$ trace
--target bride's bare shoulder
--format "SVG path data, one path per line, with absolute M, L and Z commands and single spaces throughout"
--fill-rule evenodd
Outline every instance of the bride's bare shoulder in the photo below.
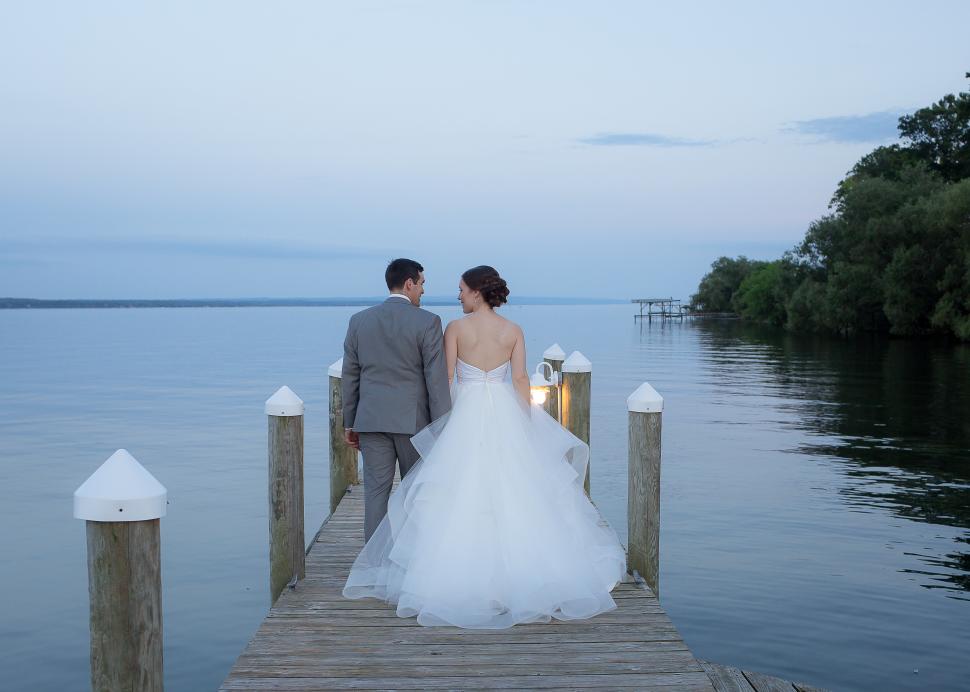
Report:
M 515 336 L 517 338 L 523 336 L 523 330 L 517 323 L 501 315 L 497 315 L 502 322 L 503 333 L 504 332 L 509 335 Z
M 445 328 L 445 333 L 455 333 L 460 330 L 464 328 L 467 323 L 467 316 L 461 316 L 463 317 L 456 318 L 449 321 Z

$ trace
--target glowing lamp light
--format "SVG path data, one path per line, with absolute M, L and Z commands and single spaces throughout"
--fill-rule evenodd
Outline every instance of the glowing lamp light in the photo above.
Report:
M 530 389 L 532 402 L 537 405 L 545 404 L 550 388 L 557 385 L 557 376 L 551 365 L 544 361 L 538 364 L 534 373 L 530 379 Z M 548 374 L 542 371 L 547 370 Z

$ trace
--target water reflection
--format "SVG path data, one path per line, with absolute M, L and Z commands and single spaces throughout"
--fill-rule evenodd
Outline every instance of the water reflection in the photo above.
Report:
M 787 451 L 843 461 L 847 483 L 838 491 L 849 505 L 869 512 L 875 507 L 898 517 L 938 525 L 970 529 L 970 347 L 946 342 L 898 340 L 877 338 L 846 341 L 820 336 L 796 335 L 735 321 L 700 321 L 694 322 L 722 387 L 757 387 L 760 393 L 782 398 L 781 409 L 793 413 L 792 425 L 806 432 L 797 446 Z M 970 588 L 970 530 L 956 537 L 954 548 L 944 554 L 904 553 L 918 559 L 927 569 L 899 569 L 915 576 L 923 588 L 948 590 L 949 597 L 967 601 Z
M 965 591 L 970 591 L 970 552 L 953 552 L 941 557 L 916 553 L 905 553 L 918 558 L 932 567 L 950 570 L 950 572 L 928 571 L 905 569 L 900 571 L 930 578 L 930 583 L 921 584 L 924 588 L 933 589 L 944 589 L 958 592 Z M 959 600 L 970 601 L 970 597 L 964 594 L 947 594 L 948 596 Z M 954 539 L 959 543 L 970 544 L 970 537 L 964 536 Z

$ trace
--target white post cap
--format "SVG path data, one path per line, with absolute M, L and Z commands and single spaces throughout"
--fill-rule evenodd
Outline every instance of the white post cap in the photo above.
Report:
M 329 376 L 338 378 L 342 378 L 342 369 L 343 359 L 342 357 L 329 366 L 328 371 Z
M 158 519 L 166 515 L 167 490 L 136 460 L 124 449 L 119 449 L 100 466 L 74 493 L 74 518 L 103 522 L 126 522 Z
M 287 386 L 282 386 L 275 394 L 266 401 L 265 406 L 265 414 L 279 417 L 302 416 L 304 413 L 304 402 Z
M 565 373 L 589 373 L 592 369 L 592 363 L 579 351 L 574 351 L 564 362 L 561 370 Z
M 653 413 L 663 412 L 663 398 L 649 383 L 644 382 L 628 397 L 627 401 L 628 411 L 632 412 Z
M 564 351 L 558 343 L 555 343 L 543 352 L 543 357 L 544 359 L 561 361 L 565 359 L 566 355 Z

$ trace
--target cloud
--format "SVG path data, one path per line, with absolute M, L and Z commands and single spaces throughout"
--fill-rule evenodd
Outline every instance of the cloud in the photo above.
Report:
M 898 137 L 897 124 L 899 117 L 908 111 L 887 110 L 861 115 L 838 116 L 801 121 L 796 121 L 783 128 L 783 132 L 815 137 L 817 142 L 865 143 L 886 141 Z
M 594 136 L 579 140 L 580 143 L 597 146 L 644 146 L 669 148 L 674 147 L 701 147 L 712 146 L 718 143 L 717 140 L 705 140 L 674 137 L 652 133 L 601 133 Z

